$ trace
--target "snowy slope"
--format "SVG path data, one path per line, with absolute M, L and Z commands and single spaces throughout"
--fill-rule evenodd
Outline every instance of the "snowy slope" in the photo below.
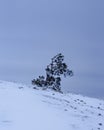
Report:
M 0 81 L 0 130 L 104 130 L 104 101 L 102 100 L 103 101 L 96 99 L 80 96 L 82 95 L 67 94 L 63 94 L 48 90 L 37 90 L 33 89 L 21 84 L 19 84 L 8 82 Z

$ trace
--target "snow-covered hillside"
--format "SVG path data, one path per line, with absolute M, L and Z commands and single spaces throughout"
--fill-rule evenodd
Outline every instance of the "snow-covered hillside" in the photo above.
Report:
M 63 94 L 59 93 L 49 90 L 37 90 L 33 89 L 21 84 L 19 84 L 8 82 L 0 81 L 0 130 L 104 130 L 104 101 L 102 100 L 103 101 L 96 99 L 80 96 L 82 95 L 67 94 Z

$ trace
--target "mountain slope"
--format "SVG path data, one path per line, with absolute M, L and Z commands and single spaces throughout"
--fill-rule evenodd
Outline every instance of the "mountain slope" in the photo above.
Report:
M 104 101 L 102 100 L 103 101 L 96 99 L 80 96 L 82 95 L 66 94 L 61 94 L 53 91 L 47 90 L 35 90 L 28 87 L 24 85 L 8 82 L 0 81 L 0 130 L 104 130 Z

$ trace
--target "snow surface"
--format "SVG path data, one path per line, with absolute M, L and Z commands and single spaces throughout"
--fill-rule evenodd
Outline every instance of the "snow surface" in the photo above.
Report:
M 27 86 L 20 84 L 10 82 L 0 81 L 0 130 L 104 130 L 104 101 L 92 98 L 84 97 L 80 95 L 70 94 L 63 94 L 49 90 L 41 90 L 33 89 Z

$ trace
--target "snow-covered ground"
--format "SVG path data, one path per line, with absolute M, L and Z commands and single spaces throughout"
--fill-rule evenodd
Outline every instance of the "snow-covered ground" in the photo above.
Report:
M 0 130 L 104 130 L 104 101 L 92 98 L 84 97 L 80 95 L 68 94 L 63 94 L 59 93 L 49 90 L 39 90 L 33 89 L 21 84 L 14 83 L 2 81 L 0 81 Z

